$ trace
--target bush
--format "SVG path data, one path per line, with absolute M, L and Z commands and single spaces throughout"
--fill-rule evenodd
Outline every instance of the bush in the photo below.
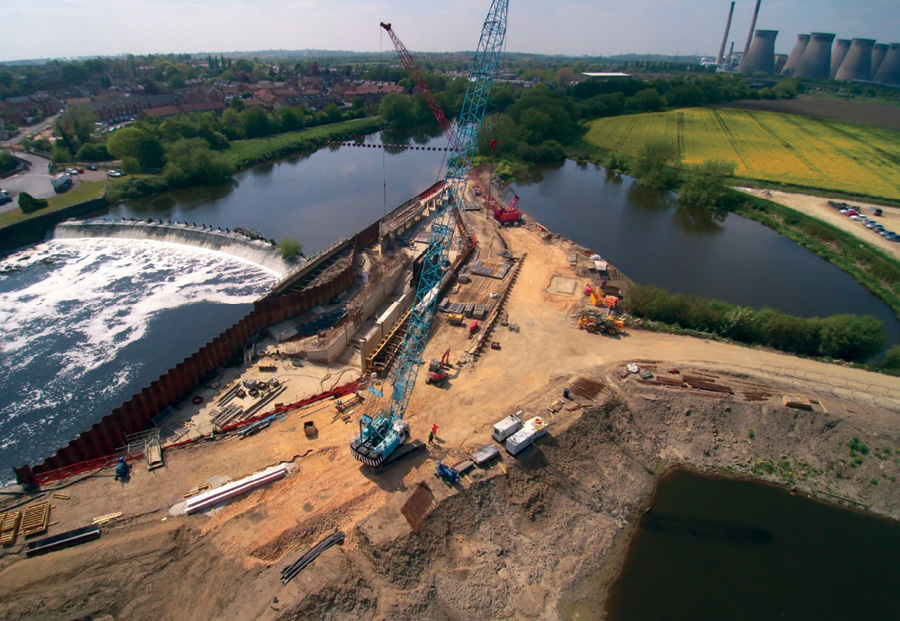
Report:
M 124 199 L 139 198 L 167 190 L 169 186 L 163 177 L 152 177 L 150 178 L 134 178 L 126 180 L 121 180 L 108 188 L 106 192 L 106 198 L 111 201 L 115 201 Z
M 838 314 L 821 320 L 821 338 L 820 353 L 826 356 L 851 361 L 861 361 L 867 359 L 882 349 L 886 338 L 882 322 L 873 316 L 858 316 L 846 314 Z
M 900 344 L 889 349 L 882 363 L 882 368 L 888 370 L 900 372 Z
M 287 261 L 293 261 L 302 255 L 302 245 L 300 241 L 294 238 L 285 238 L 279 242 L 278 249 L 283 259 Z
M 33 213 L 41 209 L 46 208 L 49 204 L 46 199 L 37 199 L 25 192 L 21 192 L 19 195 L 19 206 L 22 212 L 26 214 Z
M 13 170 L 17 167 L 18 163 L 15 157 L 11 154 L 5 151 L 0 151 L 0 173 L 4 173 L 9 172 Z

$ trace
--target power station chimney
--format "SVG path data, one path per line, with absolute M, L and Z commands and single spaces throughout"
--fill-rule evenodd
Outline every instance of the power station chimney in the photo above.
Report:
M 774 71 L 774 53 L 775 41 L 778 31 L 772 30 L 757 30 L 748 51 L 744 56 L 738 68 L 738 72 L 750 74 L 760 72 L 771 75 Z
M 830 33 L 811 33 L 809 42 L 797 66 L 794 71 L 794 75 L 801 78 L 828 78 L 830 74 L 830 66 L 831 48 L 835 35 Z
M 788 59 L 788 54 L 775 54 L 775 65 L 774 69 L 776 74 L 780 74 L 782 72 L 783 68 L 786 63 Z
M 718 55 L 716 61 L 717 66 L 722 65 L 723 61 L 724 53 L 730 29 L 735 4 L 732 0 L 725 31 Z
M 875 40 L 871 39 L 859 39 L 852 39 L 850 48 L 835 76 L 836 80 L 868 80 L 872 78 L 871 69 L 872 52 L 874 46 Z
M 843 39 L 835 41 L 832 53 L 831 61 L 830 78 L 834 78 L 848 51 L 851 43 L 850 40 Z
M 900 43 L 891 43 L 884 59 L 881 63 L 877 73 L 872 77 L 876 81 L 891 84 L 900 85 Z
M 800 34 L 797 39 L 785 65 L 782 70 L 782 74 L 789 76 L 793 75 L 795 70 L 801 59 L 807 47 L 810 40 L 810 35 Z
M 873 48 L 873 54 L 871 64 L 871 71 L 873 76 L 876 75 L 878 70 L 888 51 L 888 45 L 883 43 L 876 43 Z
M 761 0 L 757 0 L 747 39 L 743 53 L 743 57 L 746 57 L 749 51 L 751 44 L 751 40 L 753 36 L 756 23 L 760 7 Z

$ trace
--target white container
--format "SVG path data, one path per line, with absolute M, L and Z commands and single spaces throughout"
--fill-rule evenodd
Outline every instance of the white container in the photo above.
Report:
M 517 454 L 532 444 L 535 439 L 547 434 L 547 425 L 543 418 L 539 417 L 535 417 L 525 422 L 522 428 L 507 439 L 505 445 L 506 451 L 512 455 Z
M 497 423 L 493 427 L 492 436 L 494 440 L 501 443 L 521 429 L 523 425 L 523 422 L 520 415 L 523 413 L 521 410 L 507 417 Z

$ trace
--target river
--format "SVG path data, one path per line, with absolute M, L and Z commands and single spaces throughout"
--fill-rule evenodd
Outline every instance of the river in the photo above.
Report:
M 794 315 L 809 317 L 845 313 L 874 316 L 884 323 L 888 344 L 900 344 L 900 322 L 889 306 L 840 269 L 783 236 L 750 219 L 728 213 L 719 221 L 707 210 L 680 206 L 674 194 L 641 187 L 630 177 L 607 176 L 603 168 L 567 161 L 562 166 L 541 168 L 529 179 L 512 185 L 521 198 L 519 207 L 549 229 L 601 254 L 636 283 L 659 285 L 669 290 L 758 308 L 766 306 Z
M 610 589 L 606 607 L 608 621 L 658 619 L 699 621 L 781 619 L 818 621 L 824 619 L 892 619 L 900 608 L 900 590 L 896 589 L 897 561 L 900 556 L 900 529 L 891 521 L 821 503 L 766 484 L 711 477 L 675 469 L 661 478 L 651 504 L 651 511 L 644 515 L 631 541 L 622 571 Z M 581 602 L 579 618 L 596 618 L 600 611 L 592 609 L 589 600 Z

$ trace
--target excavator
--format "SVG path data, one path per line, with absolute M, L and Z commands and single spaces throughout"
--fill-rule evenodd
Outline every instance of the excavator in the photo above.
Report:
M 449 347 L 444 353 L 440 361 L 436 360 L 432 360 L 429 366 L 428 375 L 426 379 L 426 384 L 436 385 L 441 384 L 449 377 L 446 369 L 450 367 L 449 359 L 450 353 Z

